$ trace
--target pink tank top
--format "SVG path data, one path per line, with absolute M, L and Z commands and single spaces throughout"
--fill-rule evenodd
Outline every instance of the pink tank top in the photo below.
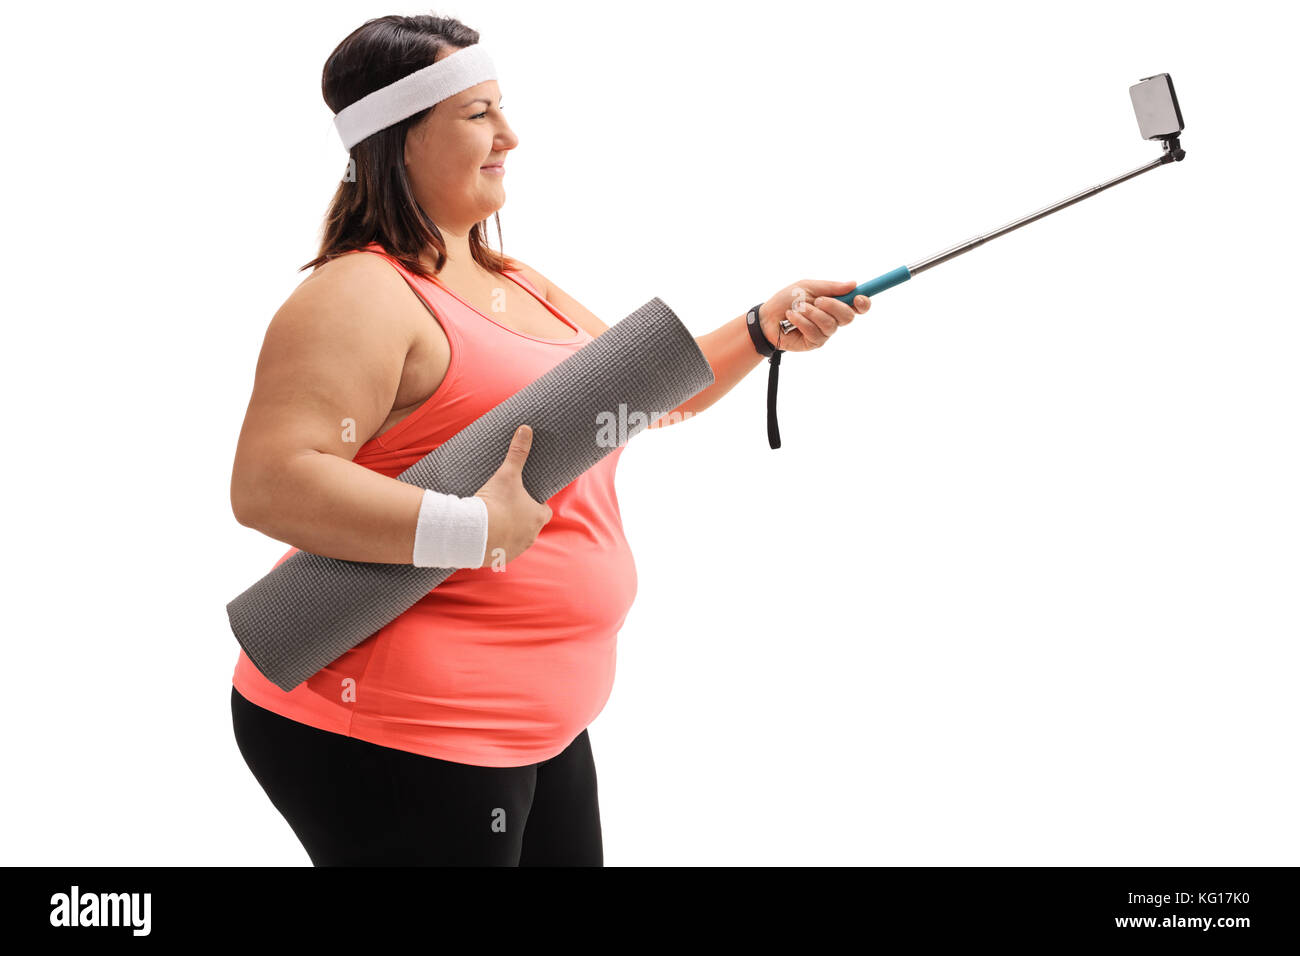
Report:
M 498 767 L 522 766 L 555 757 L 601 712 L 613 686 L 617 634 L 633 602 L 637 584 L 635 565 L 621 523 L 614 479 L 622 445 L 547 501 L 554 514 L 532 545 L 501 572 L 490 567 L 457 570 L 406 612 L 288 693 L 266 679 L 241 649 L 232 679 L 235 689 L 253 703 L 304 724 L 389 747 L 462 763 Z M 442 283 L 411 273 L 374 243 L 363 250 L 385 256 L 432 310 L 450 342 L 450 365 L 445 378 L 426 403 L 360 448 L 353 461 L 392 478 L 593 339 L 591 335 L 560 313 L 518 272 L 508 276 L 576 332 L 572 339 L 546 339 L 516 331 L 470 306 Z M 292 547 L 275 565 L 298 551 Z

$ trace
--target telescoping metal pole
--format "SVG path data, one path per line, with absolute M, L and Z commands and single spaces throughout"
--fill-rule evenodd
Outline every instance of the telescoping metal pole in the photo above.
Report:
M 935 266 L 948 261 L 989 241 L 1004 235 L 1134 177 L 1180 158 L 1181 149 L 1167 150 L 1161 157 L 1134 170 L 1092 187 L 989 232 L 975 237 L 911 265 L 903 266 L 863 283 L 848 293 L 834 297 L 851 304 L 857 295 L 871 296 L 897 285 Z M 781 328 L 786 333 L 793 332 L 795 327 L 786 319 L 782 319 Z

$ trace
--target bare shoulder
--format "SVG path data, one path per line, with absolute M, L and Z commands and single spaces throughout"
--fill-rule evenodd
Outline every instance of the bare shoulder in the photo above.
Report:
M 549 301 L 549 284 L 547 279 L 539 272 L 520 260 L 514 258 L 517 268 L 516 270 L 521 274 Z
M 607 325 L 583 305 L 540 272 L 516 259 L 521 274 L 541 292 L 546 301 L 587 331 L 592 337 L 596 337 L 608 329 Z
M 396 336 L 410 342 L 418 332 L 423 309 L 402 276 L 389 261 L 378 255 L 359 252 L 340 256 L 316 268 L 292 291 L 272 321 L 272 325 L 311 326 L 318 332 L 337 332 L 340 327 L 364 326 L 377 333 L 382 331 L 390 342 Z
M 395 371 L 400 374 L 404 360 L 419 335 L 419 305 L 402 275 L 384 258 L 363 252 L 340 256 L 315 269 L 288 296 L 269 323 L 259 363 L 302 378 L 309 375 L 347 376 L 349 367 L 387 381 Z
M 408 288 L 405 280 L 392 264 L 381 256 L 364 252 L 355 252 L 342 255 L 318 267 L 308 274 L 290 296 L 291 300 L 295 298 L 318 300 L 341 296 L 349 300 L 379 295 L 392 295 L 394 291 L 402 292 Z
M 295 288 L 271 319 L 257 361 L 253 389 L 235 460 L 241 483 L 259 481 L 265 462 L 282 461 L 306 449 L 352 459 L 360 447 L 339 423 L 351 419 L 357 436 L 372 436 L 379 432 L 391 411 L 402 382 L 405 363 L 416 337 L 410 309 L 419 307 L 401 275 L 382 257 L 360 253 L 343 256 L 318 268 Z

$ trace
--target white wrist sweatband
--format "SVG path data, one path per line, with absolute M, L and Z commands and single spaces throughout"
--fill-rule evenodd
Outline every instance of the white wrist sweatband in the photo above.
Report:
M 480 568 L 485 560 L 489 525 L 486 502 L 478 496 L 461 497 L 426 489 L 419 513 L 412 560 L 413 565 L 421 567 L 450 568 Z

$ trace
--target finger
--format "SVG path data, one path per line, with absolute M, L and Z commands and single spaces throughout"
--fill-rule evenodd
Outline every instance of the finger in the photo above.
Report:
M 816 299 L 814 304 L 829 315 L 841 326 L 851 323 L 857 314 L 853 307 L 833 297 L 821 296 Z
M 807 319 L 797 313 L 792 309 L 787 309 L 784 315 L 784 321 L 789 323 L 793 327 L 793 331 L 783 333 L 789 335 L 798 333 L 806 343 L 810 342 L 811 338 L 816 332 L 816 326 Z
M 812 313 L 820 311 L 812 307 L 807 307 L 806 311 L 801 313 L 794 308 L 787 310 L 786 317 L 796 327 L 810 347 L 819 347 L 825 343 L 827 336 L 812 318 Z
M 801 303 L 796 302 L 793 307 L 797 310 L 802 305 L 807 310 L 803 313 L 814 322 L 823 336 L 828 337 L 837 329 L 838 323 L 836 318 L 820 307 L 814 299 Z

